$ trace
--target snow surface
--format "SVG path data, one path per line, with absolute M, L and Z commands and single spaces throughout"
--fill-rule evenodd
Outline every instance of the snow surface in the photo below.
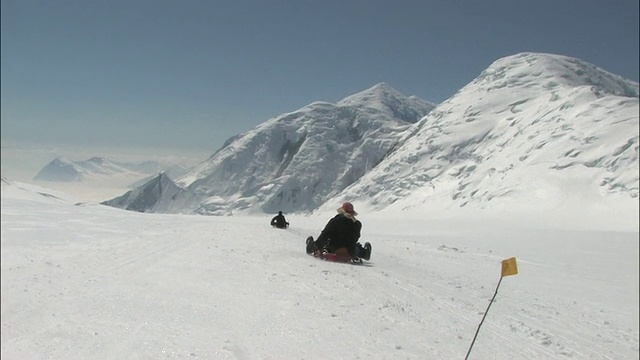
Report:
M 561 230 L 511 222 L 507 216 L 492 222 L 470 217 L 435 220 L 409 212 L 390 220 L 358 209 L 363 223 L 363 240 L 374 244 L 371 261 L 359 266 L 320 261 L 304 254 L 304 237 L 317 234 L 334 212 L 328 211 L 311 216 L 287 216 L 292 228 L 285 231 L 268 227 L 270 216 L 240 217 L 217 217 L 139 213 L 78 201 L 70 195 L 31 185 L 3 179 L 1 205 L 1 284 L 2 359 L 460 359 L 464 358 L 500 277 L 500 260 L 516 256 L 520 274 L 504 278 L 471 352 L 470 359 L 637 359 L 639 355 L 639 287 L 638 232 Z

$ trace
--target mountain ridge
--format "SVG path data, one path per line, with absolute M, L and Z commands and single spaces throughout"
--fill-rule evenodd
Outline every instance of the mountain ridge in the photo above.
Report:
M 436 105 L 412 96 L 406 97 L 383 82 L 335 103 L 315 102 L 295 111 L 272 118 L 250 130 L 231 138 L 207 160 L 175 182 L 191 194 L 185 206 L 195 213 L 213 215 L 230 215 L 236 213 L 311 212 L 332 209 L 343 200 L 350 200 L 373 209 L 420 210 L 426 206 L 441 209 L 470 207 L 480 209 L 497 206 L 544 204 L 551 207 L 574 199 L 580 191 L 592 198 L 622 195 L 638 205 L 638 84 L 577 59 L 554 54 L 522 53 L 497 60 L 472 81 L 443 103 Z M 581 184 L 580 189 L 571 187 L 571 182 Z M 153 211 L 164 212 L 155 206 Z
M 62 156 L 57 156 L 40 170 L 33 179 L 34 181 L 55 182 L 81 182 L 86 180 L 90 177 L 104 177 L 106 178 L 121 174 L 133 175 L 137 175 L 140 180 L 149 181 L 149 174 L 156 174 L 163 172 L 177 176 L 179 176 L 186 170 L 180 166 L 173 164 L 170 166 L 163 165 L 156 161 L 147 160 L 135 163 L 122 161 L 114 161 L 104 157 L 98 156 L 94 156 L 88 159 L 78 161 L 69 159 Z
M 433 108 L 436 104 L 404 96 L 386 84 L 382 83 L 344 99 L 335 104 L 324 102 L 314 102 L 298 110 L 275 117 L 242 134 L 236 136 L 206 161 L 197 166 L 192 172 L 175 182 L 196 194 L 202 200 L 195 212 L 206 214 L 221 214 L 250 208 L 257 200 L 265 212 L 299 210 L 310 211 L 321 204 L 324 200 L 357 180 L 369 168 L 379 161 L 395 144 L 399 134 Z M 303 170 L 310 174 L 297 177 Z M 369 102 L 373 98 L 378 100 L 374 103 Z
M 480 208 L 494 205 L 496 199 L 511 198 L 536 202 L 535 192 L 540 189 L 527 180 L 533 176 L 545 178 L 555 190 L 554 201 L 564 197 L 562 177 L 594 178 L 584 190 L 594 196 L 601 192 L 622 193 L 638 201 L 638 84 L 575 59 L 557 55 L 524 53 L 498 60 L 473 81 L 437 107 L 417 124 L 400 149 L 391 154 L 382 163 L 332 202 L 348 198 L 370 204 L 375 210 L 399 202 L 395 209 L 436 206 L 440 208 L 462 207 L 470 205 Z M 409 195 L 418 190 L 423 195 L 420 201 L 411 200 Z M 546 73 L 547 64 L 553 64 L 552 72 Z M 566 69 L 560 77 L 556 69 Z M 572 79 L 566 83 L 556 79 Z

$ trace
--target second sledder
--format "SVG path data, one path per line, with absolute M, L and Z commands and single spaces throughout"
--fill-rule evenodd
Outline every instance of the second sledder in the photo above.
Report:
M 338 214 L 331 219 L 329 221 L 316 240 L 311 236 L 307 238 L 306 252 L 317 257 L 325 258 L 324 253 L 334 254 L 342 259 L 349 259 L 354 260 L 363 259 L 368 261 L 371 256 L 371 244 L 367 242 L 364 246 L 358 243 L 362 226 L 361 222 L 356 219 L 357 213 L 350 202 L 344 202 L 341 207 L 337 209 Z

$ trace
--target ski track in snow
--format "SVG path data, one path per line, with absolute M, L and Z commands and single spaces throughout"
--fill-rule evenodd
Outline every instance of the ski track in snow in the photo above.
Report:
M 331 215 L 311 217 L 287 216 L 293 227 L 285 231 L 268 227 L 269 217 L 216 217 L 138 214 L 96 205 L 75 206 L 51 197 L 36 200 L 6 195 L 2 192 L 2 359 L 50 358 L 259 359 L 391 359 L 462 359 L 499 281 L 501 259 L 518 257 L 520 274 L 504 279 L 471 353 L 471 359 L 629 359 L 638 358 L 638 234 L 556 231 L 511 231 L 467 229 L 463 226 L 439 228 L 437 224 L 417 224 L 400 232 L 389 228 L 382 220 L 363 216 L 363 240 L 373 243 L 373 259 L 362 266 L 327 262 L 313 258 L 304 253 L 304 239 L 309 235 L 316 237 Z

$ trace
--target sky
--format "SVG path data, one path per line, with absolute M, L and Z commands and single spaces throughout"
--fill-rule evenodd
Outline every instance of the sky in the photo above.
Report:
M 305 255 L 304 240 L 308 235 L 316 236 L 336 210 L 308 217 L 285 214 L 291 225 L 286 231 L 269 227 L 270 216 L 244 217 L 187 216 L 136 213 L 89 203 L 80 203 L 70 195 L 37 186 L 3 181 L 1 197 L 1 358 L 6 359 L 416 359 L 463 359 L 471 347 L 469 359 L 639 359 L 639 280 L 638 231 L 596 231 L 517 225 L 507 215 L 492 223 L 462 217 L 439 221 L 409 213 L 395 217 L 365 212 L 355 203 L 363 227 L 361 240 L 372 243 L 372 258 L 361 266 L 327 262 Z M 501 278 L 501 262 L 515 256 L 518 274 Z
M 544 52 L 576 57 L 631 80 L 639 81 L 639 6 L 636 0 L 598 1 L 541 0 L 536 2 L 507 0 L 473 1 L 342 1 L 286 0 L 264 1 L 237 0 L 179 2 L 160 0 L 90 2 L 78 0 L 55 1 L 3 0 L 1 4 L 1 136 L 3 148 L 18 143 L 93 146 L 173 149 L 214 153 L 227 138 L 248 130 L 277 115 L 294 111 L 315 101 L 334 102 L 384 81 L 405 95 L 415 95 L 431 102 L 442 102 L 471 81 L 497 59 L 522 52 Z

